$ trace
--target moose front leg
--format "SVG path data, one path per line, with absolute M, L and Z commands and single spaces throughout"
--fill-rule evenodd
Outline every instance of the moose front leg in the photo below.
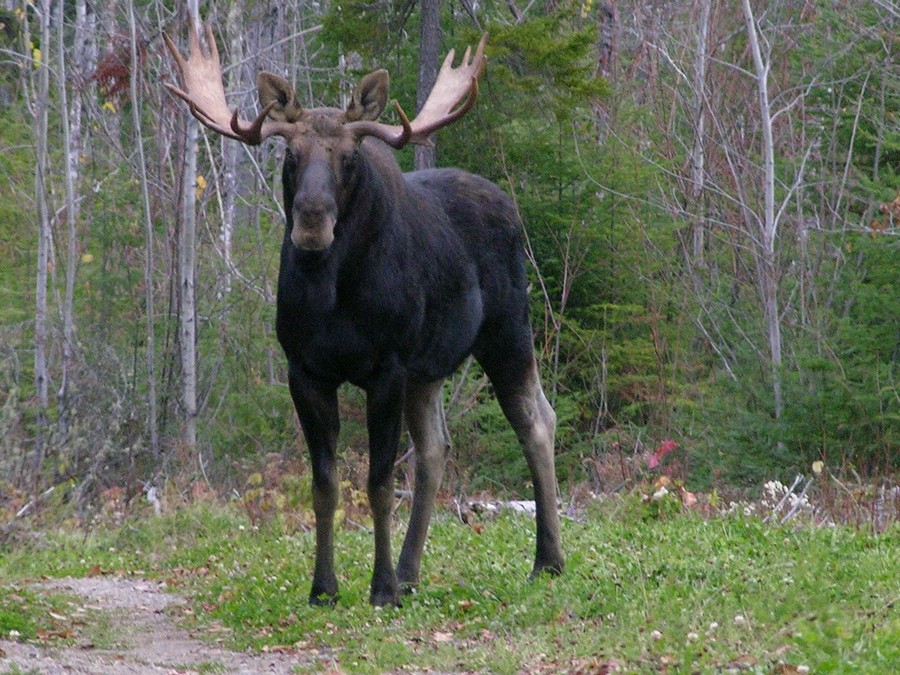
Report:
M 376 606 L 398 605 L 398 585 L 391 554 L 391 518 L 393 502 L 393 470 L 401 432 L 404 389 L 404 380 L 401 374 L 392 371 L 382 377 L 373 385 L 367 388 L 367 423 L 369 438 L 369 473 L 367 486 L 374 527 L 375 553 L 374 567 L 370 590 L 370 603 Z
M 319 382 L 304 375 L 300 367 L 290 363 L 289 374 L 290 390 L 309 450 L 313 476 L 312 480 L 313 506 L 316 518 L 316 552 L 313 579 L 309 602 L 314 605 L 334 605 L 338 596 L 338 586 L 334 568 L 334 516 L 338 499 L 338 484 L 335 457 L 336 444 L 340 426 L 336 386 L 326 383 Z

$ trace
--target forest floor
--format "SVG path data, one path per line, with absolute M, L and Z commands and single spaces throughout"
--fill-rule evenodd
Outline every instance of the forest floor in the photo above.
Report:
M 654 482 L 631 494 L 596 498 L 561 523 L 567 562 L 565 575 L 526 581 L 534 553 L 534 519 L 526 512 L 440 508 L 432 524 L 419 588 L 396 608 L 372 608 L 368 602 L 373 540 L 362 508 L 346 500 L 347 523 L 337 528 L 335 555 L 341 593 L 336 608 L 310 607 L 307 601 L 315 538 L 301 509 L 286 509 L 257 524 L 234 504 L 212 501 L 119 517 L 119 521 L 37 528 L 21 522 L 0 546 L 0 675 L 188 673 L 480 673 L 549 675 L 622 672 L 775 673 L 844 672 L 899 673 L 900 655 L 900 530 L 896 494 L 881 506 L 890 518 L 837 523 L 808 501 L 787 523 L 766 500 L 717 508 L 672 484 L 670 492 Z M 408 513 L 398 511 L 394 543 L 399 547 Z
M 179 626 L 173 617 L 190 609 L 183 598 L 166 590 L 163 584 L 154 581 L 114 576 L 97 576 L 86 578 L 62 578 L 41 583 L 41 590 L 73 597 L 75 614 L 91 615 L 90 621 L 79 622 L 85 626 L 85 635 L 74 634 L 74 641 L 57 640 L 53 647 L 0 639 L 0 673 L 13 673 L 122 675 L 212 673 L 293 673 L 297 667 L 308 668 L 316 658 L 298 653 L 247 653 L 222 648 Z

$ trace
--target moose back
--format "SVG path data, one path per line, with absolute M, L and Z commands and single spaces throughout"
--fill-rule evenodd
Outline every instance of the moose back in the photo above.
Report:
M 510 197 L 487 179 L 453 168 L 402 173 L 391 151 L 410 143 L 427 144 L 429 134 L 461 117 L 474 104 L 484 63 L 485 35 L 473 56 L 468 48 L 459 67 L 453 67 L 454 52 L 449 52 L 428 99 L 412 123 L 395 102 L 399 126 L 377 122 L 388 101 L 388 73 L 382 69 L 362 77 L 346 110 L 327 108 L 303 109 L 286 79 L 264 71 L 257 76 L 261 111 L 251 122 L 229 111 L 225 98 L 220 63 L 211 28 L 206 26 L 206 49 L 192 27 L 188 59 L 164 36 L 184 82 L 184 89 L 165 85 L 188 104 L 193 115 L 213 131 L 251 146 L 278 135 L 287 142 L 282 176 L 286 224 L 281 252 L 277 302 L 277 336 L 287 358 L 290 391 L 310 453 L 316 530 L 316 551 L 310 603 L 334 603 L 339 593 L 333 558 L 334 517 L 339 493 L 335 459 L 339 425 L 337 389 L 345 381 L 365 390 L 369 456 L 367 490 L 374 521 L 375 558 L 369 598 L 374 605 L 397 604 L 400 592 L 418 584 L 424 544 L 449 445 L 442 407 L 442 383 L 470 353 L 482 366 L 522 446 L 532 476 L 536 505 L 536 552 L 532 574 L 563 571 L 557 508 L 553 445 L 556 417 L 540 386 L 528 313 L 527 283 L 520 222 Z M 390 541 L 394 465 L 404 417 L 416 451 L 415 487 L 410 521 L 395 571 Z

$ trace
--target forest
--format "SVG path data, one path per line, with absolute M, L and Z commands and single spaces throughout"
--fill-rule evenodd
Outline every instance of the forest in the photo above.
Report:
M 280 140 L 249 148 L 201 128 L 162 83 L 178 83 L 163 33 L 185 50 L 190 22 L 210 22 L 220 52 L 229 105 L 255 117 L 257 72 L 272 71 L 290 79 L 304 105 L 344 106 L 359 77 L 379 67 L 391 74 L 391 96 L 410 112 L 429 87 L 440 58 L 489 34 L 478 103 L 464 118 L 438 133 L 434 151 L 398 151 L 402 167 L 455 166 L 484 175 L 512 195 L 524 222 L 534 329 L 545 389 L 559 417 L 555 454 L 561 494 L 617 491 L 658 466 L 691 490 L 758 490 L 767 479 L 787 481 L 817 466 L 860 482 L 892 481 L 900 465 L 900 14 L 890 0 L 689 0 L 453 0 L 281 0 L 0 1 L 0 495 L 0 508 L 45 495 L 85 510 L 111 489 L 131 499 L 154 490 L 178 501 L 203 488 L 224 496 L 264 496 L 275 480 L 278 497 L 308 494 L 309 472 L 274 329 L 275 290 L 283 222 L 280 170 L 285 148 Z M 525 499 L 530 493 L 526 462 L 476 362 L 466 361 L 445 388 L 445 408 L 453 444 L 443 488 L 448 494 L 490 493 Z M 347 386 L 342 401 L 342 476 L 361 488 L 366 455 L 363 395 Z M 409 482 L 408 454 L 401 449 L 396 476 Z

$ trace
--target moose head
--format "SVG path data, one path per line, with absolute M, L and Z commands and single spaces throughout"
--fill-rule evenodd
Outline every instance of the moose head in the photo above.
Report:
M 427 101 L 411 123 L 396 100 L 394 106 L 401 125 L 390 125 L 376 121 L 388 103 L 389 77 L 387 70 L 377 70 L 363 77 L 356 87 L 346 111 L 333 108 L 304 109 L 298 101 L 293 88 L 285 78 L 269 72 L 260 72 L 256 81 L 261 109 L 253 121 L 242 120 L 237 109 L 230 113 L 225 97 L 220 60 L 211 26 L 206 24 L 206 37 L 209 53 L 204 53 L 194 27 L 190 31 L 190 56 L 185 60 L 167 34 L 164 38 L 184 81 L 185 90 L 166 82 L 168 89 L 188 103 L 192 113 L 200 122 L 215 132 L 249 145 L 257 145 L 270 136 L 282 136 L 288 144 L 284 178 L 294 199 L 291 209 L 293 224 L 291 240 L 299 250 L 322 251 L 332 243 L 338 214 L 352 188 L 360 143 L 367 137 L 375 137 L 397 150 L 408 143 L 430 145 L 429 134 L 461 118 L 475 102 L 478 92 L 478 79 L 485 66 L 484 50 L 487 34 L 483 35 L 473 57 L 468 47 L 460 66 L 453 68 L 454 50 L 448 53 Z

